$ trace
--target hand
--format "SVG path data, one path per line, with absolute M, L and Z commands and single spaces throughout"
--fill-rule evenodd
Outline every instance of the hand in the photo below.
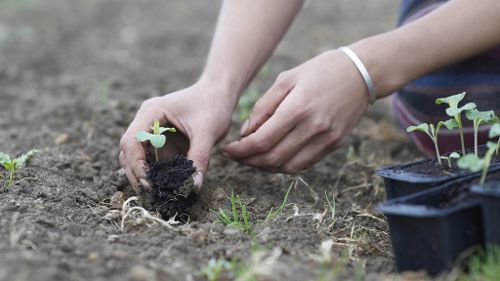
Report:
M 293 174 L 312 166 L 328 154 L 340 146 L 344 138 L 353 128 L 366 110 L 369 102 L 368 91 L 360 74 L 352 62 L 340 51 L 335 50 L 326 52 L 291 70 L 281 73 L 272 87 L 258 100 L 248 120 L 241 128 L 242 139 L 228 144 L 224 149 L 229 156 L 247 165 L 274 172 L 279 172 Z
M 212 148 L 217 141 L 227 134 L 229 129 L 232 111 L 234 107 L 234 102 L 226 97 L 219 89 L 205 83 L 198 83 L 190 87 L 164 96 L 152 98 L 143 102 L 134 119 L 120 141 L 120 164 L 124 169 L 128 179 L 136 191 L 140 183 L 146 188 L 150 187 L 146 180 L 147 165 L 146 160 L 146 149 L 150 145 L 142 144 L 136 139 L 136 133 L 143 130 L 150 131 L 154 120 L 158 120 L 162 126 L 176 127 L 177 133 L 168 133 L 165 148 L 159 151 L 159 159 L 168 159 L 178 154 L 187 154 L 187 158 L 192 160 L 198 171 L 194 177 L 194 183 L 196 187 L 200 188 L 203 180 L 203 174 L 208 168 Z

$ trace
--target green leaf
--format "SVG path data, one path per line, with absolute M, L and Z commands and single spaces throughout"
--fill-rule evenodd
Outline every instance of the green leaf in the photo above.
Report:
M 451 130 L 459 127 L 459 123 L 454 119 L 450 119 L 444 122 L 443 123 L 445 127 L 449 130 Z
M 6 163 L 5 163 L 2 165 L 6 168 L 4 169 L 11 170 L 12 170 L 16 168 L 16 162 L 14 159 L 13 161 Z
M 489 131 L 489 138 L 492 138 L 500 136 L 500 124 L 495 124 L 493 125 L 492 125 Z
M 429 134 L 429 125 L 427 123 L 423 123 L 417 126 L 410 126 L 407 128 L 407 132 L 412 132 L 416 131 L 425 132 L 423 133 Z
M 493 110 L 487 111 L 479 111 L 475 108 L 472 109 L 467 111 L 466 114 L 467 119 L 472 121 L 477 120 L 479 120 L 481 122 L 488 123 L 494 120 L 496 116 Z
M 6 163 L 11 162 L 11 158 L 8 154 L 1 152 L 0 153 L 0 164 L 2 164 Z
M 498 146 L 498 143 L 491 142 L 487 142 L 487 146 L 489 150 L 496 150 Z
M 462 92 L 464 93 L 457 94 L 450 96 L 436 99 L 436 104 L 447 104 L 451 107 L 458 107 L 458 103 L 461 101 L 462 101 L 466 94 L 466 92 Z
M 455 158 L 456 159 L 460 158 L 460 154 L 456 152 L 453 152 L 447 157 L 451 158 Z
M 473 172 L 477 172 L 481 170 L 485 164 L 483 159 L 481 159 L 477 156 L 474 154 L 467 154 L 459 159 L 457 163 L 458 167 L 462 168 L 463 169 L 468 169 Z
M 136 134 L 136 139 L 141 142 L 148 141 L 146 140 L 151 140 L 152 136 L 154 136 L 154 135 L 145 131 L 141 131 Z
M 168 128 L 162 127 L 159 128 L 159 133 L 161 134 L 168 131 L 169 132 L 176 132 L 176 129 L 175 128 L 171 128 L 167 127 Z
M 33 157 L 37 152 L 38 154 L 38 150 L 34 150 L 36 149 L 29 151 L 28 152 L 23 154 L 15 160 L 16 164 L 17 164 L 16 166 L 20 168 L 24 166 L 29 159 Z
M 153 146 L 158 149 L 163 147 L 165 145 L 166 139 L 165 135 L 151 135 L 150 141 Z
M 451 106 L 445 110 L 448 116 L 453 117 L 454 117 L 460 114 L 464 111 L 468 111 L 476 108 L 476 104 L 471 102 L 461 107 L 453 106 L 453 107 Z

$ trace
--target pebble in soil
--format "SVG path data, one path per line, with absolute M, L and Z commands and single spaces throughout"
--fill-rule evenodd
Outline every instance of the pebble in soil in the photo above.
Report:
M 176 215 L 176 219 L 182 222 L 186 222 L 189 217 L 189 213 L 191 208 L 197 200 L 197 195 L 189 189 L 187 192 L 185 186 L 196 170 L 192 161 L 178 154 L 173 160 L 161 160 L 157 162 L 150 163 L 150 168 L 147 177 L 151 184 L 151 188 L 149 192 L 143 196 L 145 200 L 145 204 L 149 210 L 160 214 L 163 219 L 167 220 Z

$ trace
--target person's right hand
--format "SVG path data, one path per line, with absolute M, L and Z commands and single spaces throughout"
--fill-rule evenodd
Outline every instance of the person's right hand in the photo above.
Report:
M 146 159 L 146 150 L 151 145 L 140 143 L 136 138 L 137 133 L 144 130 L 151 132 L 151 127 L 154 121 L 158 120 L 163 127 L 173 127 L 177 128 L 177 133 L 166 133 L 167 141 L 164 149 L 159 150 L 160 159 L 168 159 L 178 154 L 187 154 L 187 158 L 193 161 L 197 171 L 194 177 L 194 185 L 199 188 L 203 180 L 203 175 L 207 170 L 212 149 L 215 143 L 227 134 L 230 126 L 231 116 L 236 101 L 219 88 L 199 82 L 188 88 L 166 95 L 149 99 L 143 102 L 134 119 L 121 139 L 119 159 L 129 181 L 137 192 L 139 183 L 148 189 L 149 185 L 146 179 L 147 166 Z

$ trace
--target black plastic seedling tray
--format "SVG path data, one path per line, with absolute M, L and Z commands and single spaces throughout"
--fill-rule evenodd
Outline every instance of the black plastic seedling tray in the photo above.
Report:
M 472 192 L 479 195 L 481 199 L 483 215 L 484 228 L 485 240 L 486 244 L 491 244 L 500 245 L 500 181 L 491 181 L 482 186 L 476 185 L 472 186 Z
M 459 254 L 468 249 L 480 245 L 484 245 L 483 225 L 480 198 L 469 191 L 472 183 L 479 180 L 479 175 L 472 175 L 429 190 L 398 198 L 379 204 L 379 208 L 387 218 L 389 225 L 392 244 L 398 271 L 415 270 L 425 270 L 431 275 L 435 275 L 453 266 L 458 258 Z M 454 193 L 463 195 L 458 201 L 445 204 Z M 500 170 L 497 166 L 488 176 L 500 179 Z
M 436 159 L 427 159 L 413 162 L 407 164 L 384 167 L 378 170 L 376 174 L 384 179 L 387 200 L 390 200 L 399 197 L 430 189 L 458 179 L 480 174 L 480 172 L 473 173 L 467 170 L 458 169 L 454 169 L 453 173 L 444 172 L 432 174 L 433 173 L 423 173 L 416 171 L 415 167 L 429 166 L 426 170 L 435 170 L 439 172 L 442 168 L 437 163 Z M 500 166 L 500 157 L 493 157 L 490 170 Z M 479 146 L 479 154 L 483 154 L 486 150 L 486 145 Z M 444 161 L 442 166 L 446 167 L 446 161 Z

